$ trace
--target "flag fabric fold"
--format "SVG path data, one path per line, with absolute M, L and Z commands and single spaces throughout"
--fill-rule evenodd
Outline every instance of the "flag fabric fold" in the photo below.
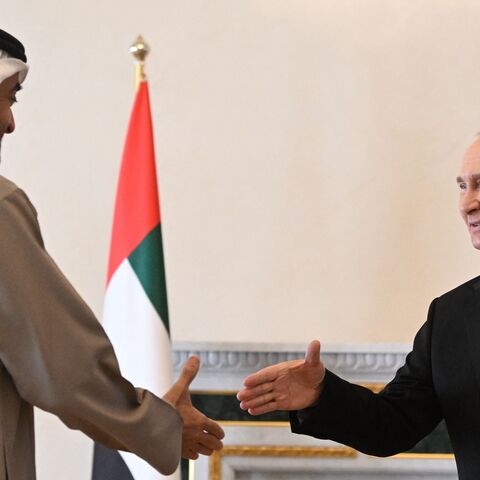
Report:
M 103 325 L 113 345 L 119 362 L 122 375 L 138 387 L 146 388 L 161 397 L 172 384 L 170 336 L 160 211 L 156 172 L 152 122 L 148 86 L 147 82 L 141 82 L 138 90 L 130 119 L 119 176 L 111 240 L 103 318 Z M 157 480 L 164 477 L 142 460 L 133 454 L 115 451 L 96 446 L 92 480 Z M 179 478 L 178 473 L 167 478 Z

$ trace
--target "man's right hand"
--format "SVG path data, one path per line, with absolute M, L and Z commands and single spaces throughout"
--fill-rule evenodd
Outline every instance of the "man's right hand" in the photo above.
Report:
M 314 340 L 309 344 L 304 360 L 298 360 L 288 361 L 267 367 L 247 377 L 244 381 L 244 388 L 237 395 L 241 408 L 248 411 L 251 415 L 259 415 L 279 410 L 300 410 L 314 405 L 318 400 L 323 390 L 325 374 L 325 368 L 323 363 L 320 359 L 320 342 Z
M 216 450 L 221 450 L 223 447 L 221 440 L 224 436 L 224 431 L 217 423 L 206 416 L 193 406 L 190 398 L 189 387 L 198 372 L 200 363 L 198 357 L 192 356 L 186 362 L 178 379 L 164 396 L 163 399 L 173 405 L 177 410 L 183 419 L 182 450 L 182 457 L 194 460 L 198 458 L 199 454 L 210 455 Z

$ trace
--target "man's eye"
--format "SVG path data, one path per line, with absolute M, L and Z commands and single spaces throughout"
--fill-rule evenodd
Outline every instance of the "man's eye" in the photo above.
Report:
M 462 182 L 463 183 L 459 183 L 458 186 L 460 190 L 465 191 L 467 188 L 467 184 Z

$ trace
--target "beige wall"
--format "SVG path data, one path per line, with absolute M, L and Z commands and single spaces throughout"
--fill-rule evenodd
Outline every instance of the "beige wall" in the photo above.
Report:
M 456 211 L 457 194 L 454 180 L 459 156 L 480 126 L 480 6 L 477 0 L 346 0 L 147 1 L 86 0 L 73 2 L 17 0 L 2 12 L 2 27 L 18 35 L 26 43 L 32 69 L 16 110 L 18 131 L 5 141 L 1 171 L 26 189 L 38 209 L 49 251 L 100 316 L 116 178 L 125 130 L 132 101 L 132 68 L 127 46 L 140 31 L 154 48 L 148 66 L 155 123 L 173 339 L 191 341 L 304 342 L 315 336 L 327 343 L 409 342 L 423 320 L 430 299 L 478 273 L 479 255 L 474 252 Z
M 479 128 L 480 58 L 478 54 L 480 9 L 477 1 L 346 1 L 146 2 L 80 2 L 46 2 L 16 2 L 3 26 L 18 34 L 27 45 L 32 69 L 17 109 L 18 132 L 5 142 L 2 171 L 27 189 L 37 207 L 49 249 L 98 314 L 101 309 L 116 176 L 132 97 L 132 68 L 127 46 L 140 31 L 154 47 L 149 64 L 156 130 L 159 179 L 161 188 L 173 337 L 182 340 L 302 342 L 313 336 L 328 342 L 408 342 L 424 318 L 429 299 L 476 273 L 478 260 L 457 217 L 454 178 L 459 155 Z

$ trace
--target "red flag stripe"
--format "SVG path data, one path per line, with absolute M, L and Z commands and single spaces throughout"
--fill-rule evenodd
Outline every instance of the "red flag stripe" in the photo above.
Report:
M 107 284 L 123 260 L 130 255 L 143 239 L 160 221 L 160 211 L 158 201 L 158 191 L 156 174 L 153 135 L 148 86 L 148 82 L 142 82 L 138 90 L 130 119 L 123 155 L 117 192 L 111 241 L 109 264 L 107 278 Z

